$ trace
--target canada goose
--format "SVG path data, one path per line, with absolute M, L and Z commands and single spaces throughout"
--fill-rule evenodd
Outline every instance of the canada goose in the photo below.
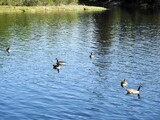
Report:
M 63 61 L 59 61 L 56 57 L 57 63 L 56 64 L 62 65 L 67 64 Z
M 140 92 L 140 88 L 143 86 L 140 85 L 137 90 L 133 89 L 129 89 L 127 90 L 127 94 L 139 94 Z
M 54 70 L 55 68 L 58 72 L 59 73 L 60 68 L 61 68 L 59 64 L 54 64 L 53 67 Z
M 94 58 L 94 56 L 93 52 L 90 52 L 90 56 L 89 54 L 90 59 Z
M 121 87 L 127 87 L 128 85 L 127 81 L 124 79 L 121 83 Z
M 54 64 L 53 67 L 55 69 L 60 69 L 60 65 L 58 64 Z
M 10 47 L 9 46 L 6 50 L 8 53 L 8 55 L 11 51 Z

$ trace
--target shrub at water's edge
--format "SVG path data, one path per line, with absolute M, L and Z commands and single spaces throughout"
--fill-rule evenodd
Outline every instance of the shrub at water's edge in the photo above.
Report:
M 78 4 L 78 1 L 80 0 L 0 0 L 0 5 L 5 5 L 20 6 L 35 6 L 39 5 L 43 6 L 50 5 L 60 5 L 64 4 L 62 5 L 74 4 Z
M 103 11 L 108 9 L 101 7 L 88 6 L 78 5 L 62 5 L 60 6 L 29 6 L 31 7 L 25 6 L 1 6 L 0 9 L 0 13 L 15 12 L 28 12 L 32 13 L 39 12 L 45 12 L 60 11 Z
M 71 11 L 71 10 L 82 11 L 82 10 L 84 11 L 88 10 L 93 11 L 100 11 L 105 10 L 107 9 L 102 7 L 98 7 L 88 6 L 78 5 L 79 1 L 80 0 L 0 0 L 0 13 L 9 12 L 33 12 L 31 13 L 38 12 L 49 12 L 57 10 L 62 10 L 60 11 L 64 10 Z
M 49 6 L 54 5 L 58 6 L 62 5 L 81 4 L 92 6 L 99 6 L 104 7 L 115 6 L 115 5 L 119 6 L 119 5 L 124 7 L 128 7 L 145 8 L 160 8 L 160 0 L 0 0 L 0 5 L 4 5 L 19 6 Z

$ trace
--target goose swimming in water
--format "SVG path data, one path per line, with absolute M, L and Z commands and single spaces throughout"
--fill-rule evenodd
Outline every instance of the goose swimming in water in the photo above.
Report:
M 140 92 L 140 88 L 143 86 L 140 85 L 137 90 L 133 89 L 129 89 L 127 90 L 127 94 L 139 94 Z
M 127 81 L 124 79 L 121 83 L 121 87 L 127 87 L 128 85 Z
M 6 50 L 8 53 L 8 55 L 11 51 L 10 47 L 9 46 Z
M 56 64 L 54 64 L 53 67 L 55 69 L 60 69 L 60 65 Z
M 55 68 L 58 72 L 59 73 L 60 68 L 61 68 L 59 64 L 54 64 L 53 67 L 54 70 Z
M 89 54 L 90 59 L 94 58 L 94 56 L 93 52 L 90 52 L 90 56 Z
M 56 57 L 57 63 L 55 64 L 62 65 L 66 64 L 66 62 L 64 61 L 59 61 Z

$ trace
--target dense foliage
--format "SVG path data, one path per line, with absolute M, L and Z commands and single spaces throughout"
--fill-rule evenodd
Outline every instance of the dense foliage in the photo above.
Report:
M 140 6 L 147 7 L 159 7 L 160 9 L 160 0 L 0 0 L 0 4 L 3 5 L 12 5 L 16 6 L 23 5 L 27 6 L 42 5 L 60 5 L 64 4 L 62 5 L 75 4 L 81 4 L 101 6 L 107 6 L 107 5 L 115 2 L 119 2 L 122 6 L 135 6 L 142 7 Z
M 83 3 L 88 4 L 94 4 L 102 6 L 107 6 L 105 5 L 111 4 L 117 2 L 121 5 L 123 6 L 127 6 L 131 7 L 129 6 L 138 7 L 159 7 L 160 9 L 160 0 L 79 0 L 79 2 L 83 4 Z
M 122 0 L 122 4 L 125 5 L 139 6 L 138 7 L 140 6 L 145 7 L 160 7 L 160 0 Z
M 58 5 L 65 4 L 63 5 L 73 4 L 77 4 L 78 2 L 78 0 L 0 0 L 0 4 L 3 5 L 11 5 L 18 6 L 23 5 L 27 6 L 42 5 L 46 5 L 44 6 L 49 5 Z

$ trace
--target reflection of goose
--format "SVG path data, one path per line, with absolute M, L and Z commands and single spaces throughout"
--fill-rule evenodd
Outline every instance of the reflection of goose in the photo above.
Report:
M 9 46 L 6 50 L 8 53 L 8 55 L 11 51 L 10 47 Z
M 126 87 L 128 84 L 126 80 L 124 79 L 121 83 L 121 87 Z
M 137 96 L 138 96 L 138 99 L 142 98 L 141 97 L 139 93 Z
M 140 88 L 142 87 L 141 84 L 138 88 L 138 90 L 133 89 L 129 89 L 127 90 L 127 94 L 139 94 L 140 92 Z
M 56 57 L 57 63 L 55 64 L 62 65 L 66 64 L 66 62 L 64 61 L 59 61 Z
M 93 51 L 92 53 L 91 51 L 89 56 L 91 59 L 95 57 L 94 56 Z

